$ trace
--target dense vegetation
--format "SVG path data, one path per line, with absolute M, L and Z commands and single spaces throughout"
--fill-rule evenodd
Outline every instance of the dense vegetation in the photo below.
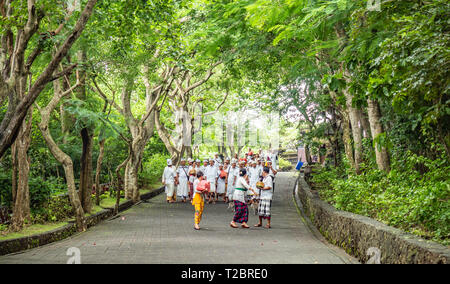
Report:
M 444 0 L 384 1 L 349 0 L 193 0 L 143 1 L 83 0 L 77 10 L 58 1 L 0 0 L 1 23 L 0 86 L 0 203 L 13 211 L 10 230 L 19 231 L 26 222 L 58 221 L 59 217 L 47 213 L 52 210 L 49 197 L 68 192 L 71 201 L 65 205 L 76 218 L 79 229 L 84 230 L 84 215 L 95 210 L 101 199 L 100 184 L 108 183 L 112 194 L 121 190 L 125 198 L 138 202 L 140 188 L 156 183 L 168 156 L 176 163 L 183 157 L 207 157 L 217 151 L 229 156 L 239 153 L 248 141 L 234 143 L 229 148 L 217 142 L 225 137 L 213 136 L 211 144 L 185 145 L 180 142 L 187 133 L 178 131 L 181 124 L 192 134 L 207 134 L 207 127 L 217 123 L 207 115 L 237 111 L 267 111 L 282 114 L 280 149 L 304 146 L 309 164 L 317 155 L 325 166 L 316 170 L 313 180 L 322 197 L 340 209 L 366 215 L 416 234 L 447 244 L 450 236 L 450 103 L 449 2 Z M 202 129 L 195 129 L 195 120 L 198 116 L 203 121 Z M 180 111 L 188 115 L 180 117 L 172 115 Z

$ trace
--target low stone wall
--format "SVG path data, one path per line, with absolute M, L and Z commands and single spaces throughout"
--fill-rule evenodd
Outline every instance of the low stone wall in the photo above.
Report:
M 0 255 L 10 254 L 44 245 L 54 242 L 62 240 L 71 236 L 77 232 L 75 223 L 71 222 L 70 223 L 60 228 L 40 234 L 19 238 L 0 241 Z M 86 218 L 87 226 L 89 228 L 96 225 L 102 221 L 107 219 L 113 216 L 113 208 L 107 208 Z M 164 192 L 164 187 L 163 187 L 142 195 L 141 196 L 141 200 L 148 200 Z M 129 208 L 133 205 L 133 201 L 124 201 L 119 206 L 119 213 Z
M 425 240 L 392 227 L 386 225 L 373 219 L 363 216 L 338 210 L 320 199 L 317 194 L 312 192 L 302 176 L 300 177 L 298 183 L 297 197 L 300 199 L 303 211 L 324 237 L 331 243 L 342 248 L 349 254 L 359 259 L 360 262 L 365 263 L 370 262 L 369 259 L 377 258 L 376 251 L 379 251 L 379 259 L 382 264 L 450 264 L 450 250 L 444 246 L 434 242 Z M 368 255 L 372 250 L 374 254 Z

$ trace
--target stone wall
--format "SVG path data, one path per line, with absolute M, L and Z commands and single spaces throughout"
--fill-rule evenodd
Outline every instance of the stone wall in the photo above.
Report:
M 342 248 L 349 254 L 359 259 L 360 262 L 366 263 L 376 258 L 377 253 L 369 255 L 370 250 L 379 252 L 380 262 L 384 264 L 450 264 L 450 250 L 444 246 L 434 242 L 425 240 L 379 222 L 373 219 L 351 213 L 338 210 L 320 199 L 316 193 L 311 191 L 309 186 L 301 176 L 298 182 L 296 197 L 300 199 L 303 213 L 307 216 L 324 237 L 331 243 Z

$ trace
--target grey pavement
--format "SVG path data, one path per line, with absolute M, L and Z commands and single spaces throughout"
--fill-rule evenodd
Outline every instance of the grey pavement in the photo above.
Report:
M 105 221 L 83 233 L 78 234 L 62 241 L 19 253 L 0 257 L 0 264 L 9 263 L 66 263 L 69 258 L 66 254 L 67 250 L 72 247 L 79 248 L 81 253 L 81 263 L 148 263 L 165 264 L 169 263 L 182 264 L 293 264 L 353 263 L 354 259 L 341 250 L 318 239 L 302 221 L 293 201 L 293 191 L 296 179 L 293 173 L 279 173 L 276 179 L 276 185 L 272 210 L 272 229 L 259 228 L 241 229 L 234 229 L 229 226 L 233 214 L 223 202 L 213 205 L 206 204 L 200 231 L 193 230 L 194 207 L 189 203 L 166 204 L 164 193 L 144 203 L 139 204 L 124 212 L 117 218 Z M 249 225 L 254 226 L 258 219 L 251 210 Z

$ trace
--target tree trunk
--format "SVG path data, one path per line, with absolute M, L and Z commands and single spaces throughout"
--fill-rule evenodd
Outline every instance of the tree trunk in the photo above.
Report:
M 368 112 L 371 131 L 374 139 L 376 142 L 376 138 L 384 132 L 383 126 L 381 123 L 381 113 L 378 101 L 368 98 Z M 376 158 L 377 165 L 379 170 L 382 170 L 388 172 L 390 171 L 390 164 L 389 155 L 386 147 L 381 145 L 376 145 L 378 144 L 374 142 Z
M 134 203 L 137 203 L 140 199 L 138 180 L 138 172 L 140 165 L 142 161 L 143 149 L 139 149 L 137 150 L 133 150 L 130 157 L 125 169 L 125 181 L 124 179 L 125 187 L 125 198 L 133 200 Z
M 43 137 L 55 159 L 63 165 L 64 170 L 66 178 L 66 181 L 68 188 L 69 197 L 75 212 L 77 227 L 78 231 L 86 231 L 86 226 L 83 207 L 82 207 L 79 196 L 76 190 L 74 174 L 73 167 L 73 163 L 70 157 L 61 150 L 54 141 L 52 137 L 48 128 L 48 124 L 41 122 L 40 127 Z M 50 114 L 47 115 L 50 116 Z
M 344 90 L 344 94 L 346 99 L 346 105 L 348 110 L 354 144 L 354 160 L 355 172 L 359 175 L 361 172 L 360 165 L 362 161 L 362 129 L 360 119 L 360 113 L 357 108 L 353 107 L 353 97 L 348 90 Z
M 231 158 L 233 159 L 236 153 L 235 154 L 235 150 L 234 146 L 229 146 L 229 149 L 231 154 Z
M 17 147 L 18 143 L 14 142 L 14 143 L 11 148 L 11 154 L 12 174 L 12 189 L 11 187 L 12 193 L 12 204 L 15 204 L 17 191 L 17 175 L 18 171 L 17 152 Z
M 30 218 L 29 180 L 30 162 L 27 152 L 29 148 L 31 141 L 32 113 L 32 109 L 30 109 L 30 113 L 28 118 L 28 122 L 24 121 L 15 143 L 17 151 L 17 184 L 15 198 L 13 208 L 12 227 L 12 231 L 20 231 L 23 227 L 24 221 Z
M 79 190 L 80 198 L 83 208 L 85 212 L 90 213 L 92 209 L 92 204 L 91 200 L 93 183 L 93 167 L 92 163 L 93 147 L 93 137 L 92 130 L 86 126 L 81 130 L 80 134 L 82 141 L 82 154 L 80 164 L 81 164 L 80 181 L 80 185 Z M 86 72 L 81 69 L 77 73 L 80 85 L 76 90 L 76 96 L 79 100 L 83 101 L 87 101 L 86 84 Z M 82 48 L 77 55 L 79 62 L 86 63 L 86 51 Z
M 119 207 L 121 194 L 120 194 L 122 189 L 121 186 L 122 182 L 121 181 L 120 170 L 125 167 L 128 163 L 132 153 L 131 152 L 131 147 L 129 147 L 129 154 L 126 160 L 121 163 L 116 169 L 115 171 L 116 177 L 116 201 L 114 209 L 114 215 L 117 215 L 119 211 Z
M 372 137 L 371 133 L 371 128 L 369 120 L 365 113 L 362 110 L 358 109 L 360 118 L 361 119 L 361 123 L 363 130 L 363 137 L 366 138 L 370 138 Z
M 178 139 L 179 145 L 175 145 L 174 139 L 170 134 L 163 124 L 161 123 L 160 118 L 160 114 L 158 111 L 155 117 L 155 122 L 156 126 L 159 136 L 165 145 L 171 156 L 172 161 L 174 165 L 178 165 L 179 162 L 184 153 L 185 149 L 185 147 L 182 142 L 182 140 L 183 139 L 179 140 Z M 181 118 L 181 121 L 178 121 L 179 124 L 183 125 L 183 118 Z
M 307 163 L 310 165 L 312 164 L 312 161 L 310 152 L 309 145 L 306 144 L 305 147 L 305 154 Z
M 356 173 L 359 174 L 361 173 L 360 165 L 362 161 L 362 134 L 361 111 L 354 107 L 353 106 L 353 96 L 349 91 L 348 86 L 342 90 L 346 100 L 346 106 L 348 111 L 351 127 L 354 145 L 354 168 Z M 336 35 L 343 46 L 348 41 L 347 35 L 342 23 L 337 22 L 334 27 Z M 344 79 L 348 85 L 352 82 L 352 74 L 346 68 L 342 62 L 340 68 L 344 75 Z
M 55 92 L 54 96 L 46 107 L 40 110 L 41 116 L 41 121 L 39 125 L 43 138 L 52 154 L 58 162 L 62 164 L 64 169 L 70 201 L 74 209 L 75 213 L 77 228 L 78 231 L 85 231 L 87 227 L 84 216 L 84 211 L 78 194 L 76 189 L 72 158 L 62 151 L 53 139 L 50 132 L 49 127 L 50 116 L 62 98 L 63 97 L 71 92 L 72 88 L 63 93 L 61 92 Z M 58 84 L 60 80 L 55 80 L 54 84 Z M 55 88 L 56 91 L 59 88 Z
M 155 122 L 155 109 L 159 96 L 153 92 L 152 92 L 148 78 L 144 76 L 144 81 L 146 88 L 146 99 L 145 103 L 146 107 L 146 115 L 143 116 L 141 120 L 136 119 L 131 112 L 131 95 L 134 84 L 133 80 L 128 80 L 123 88 L 121 97 L 123 106 L 123 110 L 121 111 L 124 116 L 132 137 L 132 141 L 129 142 L 129 156 L 127 160 L 124 179 L 125 191 L 125 198 L 133 200 L 134 204 L 139 201 L 140 197 L 138 181 L 138 174 L 146 144 L 153 135 Z M 147 67 L 143 68 L 148 71 Z
M 96 169 L 95 181 L 96 199 L 96 205 L 99 206 L 100 204 L 100 177 L 102 165 L 104 154 L 105 139 L 104 139 L 99 142 L 99 155 L 97 160 Z
M 83 208 L 84 212 L 90 213 L 92 208 L 92 204 L 91 199 L 93 181 L 92 174 L 93 170 L 92 165 L 93 139 L 93 136 L 89 132 L 88 128 L 81 129 L 81 135 L 83 144 L 83 148 L 81 160 L 80 185 L 79 192 L 80 198 Z
M 342 120 L 343 134 L 344 149 L 348 160 L 352 168 L 355 168 L 355 161 L 354 161 L 352 145 L 351 136 L 350 122 L 348 113 L 347 109 L 342 112 L 342 116 L 343 122 Z
M 187 157 L 192 159 L 193 157 L 193 153 L 192 146 L 186 146 L 186 153 Z

